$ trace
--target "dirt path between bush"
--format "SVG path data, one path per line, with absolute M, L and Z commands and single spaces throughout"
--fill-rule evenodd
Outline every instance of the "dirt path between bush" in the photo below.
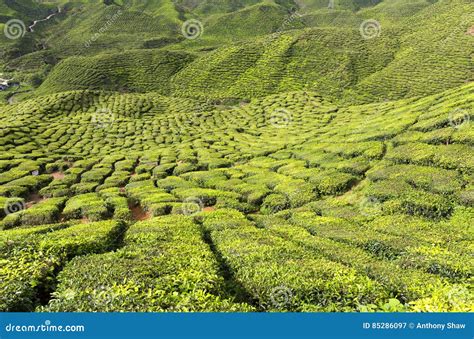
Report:
M 146 220 L 151 218 L 151 213 L 148 212 L 143 209 L 141 205 L 132 205 L 130 202 L 129 204 L 129 208 L 131 212 L 133 220 L 139 221 Z
M 46 199 L 39 194 L 37 193 L 33 193 L 29 195 L 25 204 L 26 208 L 29 208 L 38 203 L 45 200 Z

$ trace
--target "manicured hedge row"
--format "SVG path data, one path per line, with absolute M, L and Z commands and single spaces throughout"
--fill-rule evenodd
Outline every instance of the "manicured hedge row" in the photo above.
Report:
M 67 219 L 79 219 L 84 217 L 92 221 L 96 221 L 101 220 L 106 218 L 110 215 L 111 209 L 105 200 L 101 198 L 99 194 L 95 193 L 88 193 L 86 194 L 76 195 L 68 200 L 65 207 L 63 211 L 63 216 Z
M 15 197 L 9 198 L 0 196 L 0 207 L 4 207 L 0 209 L 0 217 L 4 217 L 9 214 L 12 213 L 16 212 L 24 208 L 25 204 L 25 200 L 23 198 Z
M 17 168 L 13 168 L 8 171 L 4 172 L 0 174 L 0 184 L 4 184 L 11 181 L 19 179 L 26 176 L 30 174 L 30 171 L 28 170 Z
M 210 206 L 215 205 L 219 198 L 224 198 L 237 199 L 240 197 L 239 194 L 231 192 L 227 192 L 219 190 L 199 188 L 178 188 L 171 191 L 178 199 L 184 201 L 191 198 L 198 199 L 206 206 Z
M 145 181 L 134 182 L 127 185 L 125 189 L 131 201 L 132 205 L 141 205 L 145 210 L 150 212 L 154 216 L 164 215 L 169 213 L 179 200 L 173 195 L 169 193 L 164 189 L 158 188 L 154 186 L 153 181 L 147 180 Z
M 404 194 L 397 199 L 392 200 L 385 205 L 386 210 L 392 213 L 402 211 L 410 215 L 414 215 L 423 216 L 429 218 L 437 219 L 450 216 L 453 210 L 453 203 L 445 197 L 421 191 L 410 190 L 409 192 Z
M 407 183 L 403 181 L 402 182 L 392 179 L 379 181 L 368 186 L 366 190 L 368 197 L 374 198 L 380 203 L 384 202 L 382 209 L 387 213 L 405 213 L 409 215 L 420 216 L 433 219 L 437 219 L 449 217 L 453 210 L 454 202 L 453 197 L 436 194 L 415 189 Z
M 315 217 L 307 212 L 293 214 L 289 221 L 309 231 L 312 235 L 356 246 L 379 258 L 386 260 L 392 260 L 401 267 L 408 268 L 417 268 L 427 272 L 437 274 L 457 281 L 470 277 L 472 273 L 470 269 L 466 267 L 465 261 L 469 259 L 466 254 L 456 249 L 450 250 L 453 242 L 468 238 L 468 234 L 464 232 L 445 231 L 443 237 L 443 229 L 447 226 L 434 226 L 427 222 L 419 219 L 409 219 L 405 216 L 391 217 L 378 217 L 368 223 L 358 225 L 341 218 L 327 217 Z
M 10 197 L 8 198 L 15 197 L 27 197 L 29 192 L 29 191 L 28 187 L 21 186 L 5 185 L 1 185 L 0 188 L 0 198 L 5 198 Z
M 28 192 L 36 192 L 41 188 L 49 184 L 53 179 L 50 175 L 42 174 L 44 175 L 32 175 L 23 177 L 19 179 L 13 180 L 4 185 L 7 187 L 23 187 L 27 188 Z
M 445 194 L 451 194 L 455 192 L 460 191 L 464 183 L 459 173 L 455 171 L 425 166 L 407 165 L 394 165 L 392 166 L 385 166 L 369 172 L 368 177 L 373 181 L 385 180 L 390 179 L 397 181 L 402 180 L 412 185 L 416 188 L 420 188 L 426 190 L 436 193 Z
M 71 258 L 75 256 L 91 253 L 99 253 L 109 251 L 115 248 L 121 241 L 126 229 L 126 224 L 122 221 L 103 221 L 84 224 L 79 224 L 47 234 L 38 244 L 39 251 L 48 251 L 53 253 L 64 254 L 67 258 Z
M 351 221 L 342 218 L 332 217 L 324 217 L 316 216 L 311 212 L 298 212 L 292 214 L 290 221 L 294 224 L 302 227 L 306 229 L 312 234 L 346 243 L 355 245 L 365 249 L 373 255 L 388 259 L 395 259 L 409 246 L 416 244 L 414 240 L 406 238 L 402 236 L 388 235 L 381 232 L 377 233 L 370 229 L 361 226 Z
M 7 215 L 2 222 L 3 229 L 6 229 L 23 225 L 37 225 L 54 223 L 58 218 L 67 198 L 51 198 L 40 202 L 27 209 L 24 209 L 18 212 Z
M 194 224 L 191 219 L 183 216 L 164 216 L 137 223 L 130 228 L 124 240 L 125 246 L 115 253 L 87 256 L 77 258 L 67 265 L 60 275 L 58 288 L 53 294 L 53 298 L 44 310 L 53 311 L 237 311 L 252 310 L 250 306 L 236 303 L 224 297 L 222 290 L 224 282 L 218 272 L 219 266 L 208 246 L 202 239 L 198 225 Z
M 0 257 L 6 257 L 18 250 L 22 250 L 24 248 L 31 247 L 38 242 L 42 234 L 55 231 L 64 228 L 68 227 L 72 224 L 68 223 L 58 223 L 60 224 L 42 225 L 33 227 L 12 229 L 13 230 L 0 231 Z
M 240 213 L 234 210 L 220 210 L 203 215 L 203 227 L 207 231 L 216 248 L 232 271 L 236 282 L 241 285 L 262 310 L 311 310 L 315 311 L 346 310 L 356 310 L 361 305 L 374 302 L 388 297 L 387 291 L 379 284 L 367 277 L 343 265 L 330 261 L 315 253 L 271 234 L 264 230 L 256 228 Z
M 472 303 L 465 289 L 472 276 L 470 265 L 472 248 L 472 167 L 473 134 L 469 124 L 454 127 L 449 122 L 449 110 L 470 105 L 472 84 L 436 96 L 340 108 L 317 95 L 299 91 L 256 99 L 249 103 L 230 102 L 230 106 L 184 98 L 161 97 L 154 94 L 114 94 L 97 91 L 74 91 L 25 101 L 3 107 L 0 114 L 8 126 L 0 128 L 0 216 L 7 227 L 24 227 L 39 223 L 71 219 L 85 224 L 58 237 L 48 228 L 14 235 L 12 229 L 0 243 L 2 261 L 8 294 L 1 307 L 30 310 L 40 302 L 46 302 L 58 269 L 69 259 L 78 254 L 64 274 L 63 289 L 58 290 L 56 310 L 115 310 L 183 310 L 273 310 L 320 311 L 415 310 L 466 311 Z M 174 215 L 138 224 L 120 251 L 103 254 L 118 246 L 101 227 L 88 221 L 105 219 L 128 220 L 168 214 Z M 93 115 L 103 108 L 115 114 L 113 123 L 105 127 L 92 123 Z M 284 108 L 291 117 L 285 126 L 273 126 L 270 115 Z M 24 203 L 30 208 L 4 217 L 7 202 Z M 202 226 L 176 214 L 191 214 Z M 263 60 L 285 57 L 279 53 L 266 55 Z M 15 289 L 19 291 L 19 300 L 8 299 Z M 289 36 L 280 47 L 291 47 Z M 48 200 L 35 204 L 39 194 Z
M 55 283 L 55 274 L 68 260 L 76 256 L 91 253 L 110 251 L 118 245 L 125 230 L 125 224 L 118 222 L 107 221 L 95 223 L 76 225 L 44 234 L 35 232 L 27 234 L 23 244 L 27 246 L 13 252 L 6 259 L 0 259 L 2 263 L 0 267 L 0 311 L 32 311 L 39 302 L 44 301 L 54 287 Z M 39 229 L 40 233 L 47 229 Z M 33 236 L 38 237 L 33 240 Z
M 361 249 L 315 235 L 312 236 L 301 229 L 299 230 L 293 226 L 288 225 L 284 220 L 273 219 L 263 223 L 265 227 L 285 238 L 304 245 L 324 255 L 328 258 L 335 261 L 340 262 L 355 268 L 360 272 L 364 272 L 370 277 L 378 281 L 391 291 L 393 297 L 396 297 L 410 308 L 413 303 L 421 299 L 437 295 L 441 297 L 440 291 L 445 291 L 442 302 L 446 308 L 442 311 L 454 311 L 467 310 L 469 307 L 469 299 L 466 295 L 459 299 L 451 300 L 451 296 L 448 292 L 463 288 L 463 284 L 451 284 L 448 280 L 416 269 L 419 268 L 412 265 L 400 265 L 399 261 L 392 262 L 378 259 Z M 438 307 L 437 303 L 433 303 L 431 307 Z

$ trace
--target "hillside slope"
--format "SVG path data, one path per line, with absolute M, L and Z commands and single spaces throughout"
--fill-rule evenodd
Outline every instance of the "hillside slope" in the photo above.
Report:
M 224 0 L 118 0 L 106 6 L 103 0 L 46 2 L 0 0 L 0 23 L 17 17 L 27 22 L 62 9 L 21 36 L 0 38 L 0 78 L 14 81 L 0 90 L 0 221 L 0 312 L 473 312 L 472 269 L 474 202 L 474 156 L 473 8 L 470 1 L 458 0 Z
M 60 276 L 46 270 L 40 271 L 45 278 L 58 279 L 58 286 L 43 309 L 27 285 L 0 304 L 1 310 L 100 311 L 173 311 L 180 310 L 211 311 L 347 311 L 386 310 L 388 306 L 400 311 L 472 311 L 473 296 L 466 288 L 472 273 L 466 264 L 470 259 L 466 249 L 473 245 L 469 224 L 473 214 L 474 193 L 474 135 L 470 122 L 474 117 L 474 84 L 470 84 L 428 97 L 349 107 L 337 106 L 313 92 L 290 92 L 269 96 L 233 107 L 214 106 L 206 102 L 161 96 L 157 94 L 122 94 L 98 91 L 75 91 L 45 96 L 2 108 L 0 201 L 9 206 L 29 205 L 2 217 L 3 235 L 20 237 L 17 227 L 77 220 L 100 223 L 83 225 L 57 224 L 66 231 L 51 230 L 41 241 L 43 248 L 68 240 L 68 258 L 83 254 L 70 262 L 62 262 Z M 188 275 L 192 268 L 179 263 L 194 259 L 194 250 L 212 262 L 225 258 L 235 277 L 224 285 L 220 271 L 205 270 L 207 274 L 184 279 L 174 270 L 168 274 L 173 283 L 159 282 L 168 292 L 153 301 L 138 289 L 131 295 L 126 292 L 132 286 L 158 286 L 153 277 L 164 275 L 164 267 L 150 267 L 142 273 L 130 271 L 132 284 L 122 278 L 123 267 L 142 268 L 145 264 L 132 245 L 134 236 L 147 261 L 156 257 L 150 251 L 174 241 L 185 245 L 179 255 L 166 254 L 167 265 L 177 265 Z M 125 235 L 125 245 L 116 252 L 110 237 L 121 222 L 107 219 L 128 220 L 132 225 Z M 277 286 L 286 286 L 294 296 L 289 303 L 272 303 L 272 291 Z M 186 304 L 187 297 L 204 294 L 200 289 L 181 290 L 190 284 L 211 284 L 204 300 Z M 103 303 L 104 296 L 127 294 L 126 303 Z M 8 272 L 15 272 L 16 253 L 5 252 Z M 209 248 L 199 235 L 202 226 L 217 252 L 202 252 Z M 152 241 L 150 230 L 165 227 L 167 236 Z M 107 274 L 89 274 L 109 262 Z M 101 294 L 82 293 L 85 283 L 92 292 L 101 287 Z M 31 204 L 31 194 L 42 196 L 41 202 Z M 22 235 L 34 252 L 36 241 Z M 17 279 L 15 273 L 5 280 L 8 286 Z M 41 265 L 43 259 L 36 257 L 31 264 Z M 240 286 L 239 293 L 224 286 Z M 319 294 L 309 293 L 317 285 Z M 303 255 L 306 260 L 291 264 Z M 68 239 L 69 231 L 79 235 Z M 174 231 L 184 236 L 177 239 Z
M 57 65 L 39 91 L 42 94 L 77 89 L 99 89 L 102 84 L 107 90 L 123 87 L 144 91 L 140 75 L 121 79 L 114 88 L 109 86 L 100 79 L 118 79 L 109 65 L 113 65 L 130 75 L 136 73 L 136 65 L 127 61 L 130 55 L 150 55 L 147 49 L 192 52 L 198 56 L 193 62 L 184 61 L 176 69 L 175 62 L 164 57 L 158 61 L 164 68 L 174 69 L 171 87 L 172 95 L 226 99 L 232 98 L 245 99 L 293 90 L 308 90 L 315 91 L 333 100 L 357 103 L 364 103 L 428 95 L 459 86 L 472 80 L 474 72 L 472 41 L 473 35 L 468 33 L 474 17 L 469 3 L 463 0 L 449 0 L 429 5 L 418 2 L 409 3 L 417 8 L 408 18 L 402 15 L 396 23 L 384 22 L 382 13 L 389 15 L 391 7 L 383 2 L 373 7 L 363 8 L 358 11 L 343 9 L 355 15 L 351 25 L 336 27 L 330 25 L 313 28 L 307 26 L 306 17 L 279 4 L 256 3 L 229 13 L 211 13 L 203 22 L 202 36 L 194 40 L 179 38 L 179 15 L 169 22 L 171 31 L 160 27 L 167 22 L 155 16 L 154 11 L 137 12 L 137 7 L 126 9 L 106 31 L 93 40 L 83 38 L 94 36 L 93 32 L 103 20 L 101 16 L 116 12 L 118 6 L 112 6 L 85 19 L 79 16 L 65 20 L 77 20 L 81 23 L 62 37 L 68 42 L 60 45 L 63 51 L 58 54 L 53 51 L 27 55 L 9 63 L 13 69 L 30 65 L 34 57 L 40 65 L 49 53 L 64 58 L 74 53 L 87 54 L 89 59 L 71 58 Z M 358 31 L 363 19 L 373 15 L 382 19 L 377 36 L 367 39 Z M 136 52 L 123 53 L 116 50 L 124 44 Z M 62 79 L 70 79 L 72 73 L 75 80 L 62 87 Z M 215 45 L 217 41 L 222 47 L 209 51 L 206 46 Z M 89 74 L 100 74 L 91 82 Z M 159 24 L 156 28 L 144 16 Z M 114 53 L 102 56 L 103 49 Z M 43 65 L 43 74 L 52 67 Z M 142 24 L 138 25 L 128 20 L 138 20 Z M 157 91 L 158 85 L 147 88 Z M 86 33 L 79 27 L 85 27 L 90 31 Z M 164 52 L 156 55 L 170 55 Z M 402 8 L 403 1 L 397 5 Z M 77 70 L 69 74 L 71 69 Z
M 68 58 L 56 66 L 46 80 L 38 90 L 37 94 L 56 92 L 78 89 L 101 89 L 105 90 L 142 92 L 155 91 L 164 94 L 170 94 L 170 78 L 187 64 L 194 59 L 193 55 L 182 52 L 172 52 L 157 50 L 138 50 L 121 53 L 107 54 L 90 57 L 74 57 Z

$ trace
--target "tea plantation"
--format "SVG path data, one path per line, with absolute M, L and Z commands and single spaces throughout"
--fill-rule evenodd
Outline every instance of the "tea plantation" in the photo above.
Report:
M 331 9 L 325 1 L 199 1 L 118 2 L 106 7 L 100 0 L 87 3 L 63 1 L 26 5 L 28 12 L 9 1 L 0 1 L 1 17 L 28 20 L 51 12 L 58 3 L 64 11 L 18 40 L 1 42 L 3 71 L 27 88 L 7 91 L 1 98 L 15 98 L 0 105 L 0 311 L 55 312 L 381 312 L 474 312 L 473 276 L 474 226 L 474 99 L 472 34 L 465 34 L 474 14 L 468 1 L 334 1 Z M 204 32 L 199 39 L 185 39 L 175 28 L 191 17 L 202 20 Z M 359 32 L 360 19 L 379 18 L 384 31 L 375 39 L 363 39 Z M 99 30 L 105 16 L 127 5 L 115 21 L 85 48 L 84 40 Z M 26 44 L 49 37 L 42 50 L 28 51 Z M 36 87 L 32 80 L 40 74 L 44 79 Z

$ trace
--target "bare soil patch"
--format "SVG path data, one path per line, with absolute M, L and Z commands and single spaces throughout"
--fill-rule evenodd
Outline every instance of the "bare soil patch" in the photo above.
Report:
M 138 204 L 138 205 L 129 204 L 129 208 L 131 212 L 133 220 L 139 221 L 146 220 L 151 218 L 151 213 L 144 210 L 141 205 Z
M 29 208 L 34 205 L 42 201 L 47 200 L 39 194 L 37 193 L 33 193 L 28 196 L 28 197 L 25 204 L 26 208 Z
M 65 176 L 65 174 L 61 172 L 57 171 L 59 172 L 55 172 L 51 173 L 51 175 L 55 180 L 59 180 L 64 178 Z

